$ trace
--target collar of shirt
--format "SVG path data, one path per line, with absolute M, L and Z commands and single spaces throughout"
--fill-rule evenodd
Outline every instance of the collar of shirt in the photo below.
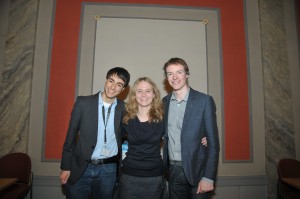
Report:
M 102 91 L 99 92 L 99 97 L 98 106 L 102 108 L 103 104 L 104 106 L 103 100 L 101 94 L 104 92 Z M 116 106 L 117 102 L 117 98 L 115 98 L 112 104 L 112 108 L 114 106 Z
M 187 102 L 190 90 L 190 87 L 188 87 L 188 90 L 183 100 L 181 100 Z M 174 92 L 175 91 L 172 92 L 171 101 L 177 101 L 176 96 Z M 181 102 L 180 100 L 179 104 Z

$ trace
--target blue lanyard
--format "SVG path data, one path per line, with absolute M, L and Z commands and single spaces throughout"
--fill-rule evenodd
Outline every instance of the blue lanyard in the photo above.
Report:
M 111 104 L 108 109 L 107 118 L 105 121 L 105 109 L 103 105 L 102 108 L 102 112 L 104 127 L 104 144 L 106 144 L 107 140 L 106 129 L 107 125 L 111 110 L 112 104 Z

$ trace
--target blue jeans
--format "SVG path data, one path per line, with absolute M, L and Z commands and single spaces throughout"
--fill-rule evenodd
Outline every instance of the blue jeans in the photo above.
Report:
M 199 186 L 193 186 L 189 184 L 185 176 L 182 166 L 170 164 L 169 173 L 169 191 L 170 199 L 210 199 L 211 197 L 211 192 L 204 193 L 200 194 L 196 194 L 198 187 Z
M 76 183 L 72 185 L 68 183 L 66 185 L 66 193 L 67 199 L 87 199 L 92 197 L 95 199 L 111 199 L 115 185 L 116 181 L 116 175 L 117 163 L 110 163 L 112 164 L 95 165 L 89 164 L 87 168 L 83 174 Z

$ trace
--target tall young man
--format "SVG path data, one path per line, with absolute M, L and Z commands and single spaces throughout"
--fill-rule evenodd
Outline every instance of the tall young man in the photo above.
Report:
M 216 118 L 216 108 L 213 98 L 210 96 L 192 89 L 188 84 L 189 70 L 188 66 L 184 60 L 180 58 L 171 58 L 164 66 L 164 72 L 169 84 L 173 88 L 173 92 L 162 99 L 165 106 L 165 120 L 164 118 L 165 127 L 164 163 L 169 173 L 169 181 L 170 199 L 194 199 L 211 198 L 211 192 L 214 188 L 214 182 L 216 178 L 219 153 L 219 142 Z M 207 137 L 207 147 L 200 143 L 203 137 Z
M 121 116 L 125 106 L 123 101 L 117 99 L 117 97 L 124 89 L 128 84 L 130 80 L 130 74 L 123 68 L 118 67 L 110 69 L 107 73 L 104 90 L 94 95 L 86 96 L 78 96 L 74 106 L 72 112 L 68 130 L 62 152 L 61 169 L 60 179 L 62 184 L 66 184 L 66 191 L 67 199 L 88 199 L 91 195 L 95 198 L 104 199 L 112 198 L 113 191 L 116 181 L 118 155 L 121 149 L 121 135 L 118 133 L 121 120 Z

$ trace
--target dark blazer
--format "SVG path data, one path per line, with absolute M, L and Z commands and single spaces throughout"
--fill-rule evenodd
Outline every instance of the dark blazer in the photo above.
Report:
M 216 109 L 214 101 L 212 97 L 203 93 L 193 90 L 191 87 L 188 98 L 181 131 L 181 148 L 182 162 L 185 175 L 189 183 L 194 186 L 197 186 L 202 177 L 205 177 L 212 180 L 216 180 L 219 151 L 219 142 L 216 118 Z M 165 110 L 164 125 L 165 123 L 165 133 L 164 138 L 165 142 L 164 147 L 164 165 L 167 170 L 169 166 L 168 145 L 168 117 L 171 94 L 170 94 L 163 98 Z M 206 147 L 201 144 L 201 139 L 206 136 L 208 141 L 208 146 Z
M 85 170 L 90 160 L 95 147 L 96 146 L 98 130 L 98 106 L 99 93 L 88 96 L 78 96 L 73 108 L 70 121 L 68 130 L 63 148 L 61 164 L 61 170 L 70 170 L 71 172 L 68 181 L 70 184 L 74 184 L 78 180 Z M 115 109 L 114 127 L 119 151 L 119 155 L 121 151 L 121 136 L 119 130 L 121 120 L 121 116 L 125 106 L 124 102 L 120 100 L 117 100 L 117 105 Z

